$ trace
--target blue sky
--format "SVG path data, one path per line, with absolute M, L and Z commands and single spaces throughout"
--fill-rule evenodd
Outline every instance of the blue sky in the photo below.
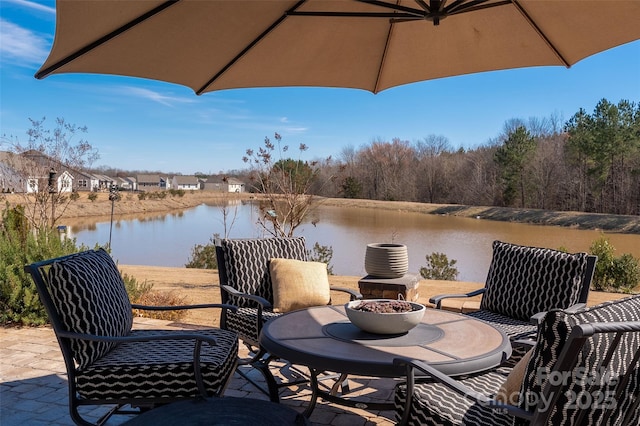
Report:
M 555 115 L 567 120 L 582 107 L 590 113 L 601 98 L 617 103 L 621 99 L 640 102 L 640 40 L 584 59 L 569 69 L 561 67 L 542 67 L 492 72 L 434 80 L 392 88 L 375 95 L 365 91 L 350 89 L 304 88 L 235 89 L 196 96 L 191 89 L 177 85 L 141 79 L 95 75 L 54 75 L 38 81 L 33 76 L 48 54 L 55 32 L 55 3 L 51 1 L 0 0 L 0 133 L 25 142 L 30 120 L 45 117 L 51 125 L 57 116 L 90 129 L 84 137 L 99 151 L 101 157 L 93 166 L 105 165 L 122 169 L 158 170 L 188 174 L 197 172 L 212 173 L 245 168 L 242 158 L 247 148 L 259 148 L 265 136 L 281 133 L 284 142 L 293 148 L 304 142 L 309 148 L 302 158 L 339 157 L 341 150 L 349 145 L 358 148 L 375 140 L 401 139 L 415 142 L 430 135 L 445 136 L 453 147 L 473 148 L 499 136 L 506 121 L 513 119 L 543 118 Z

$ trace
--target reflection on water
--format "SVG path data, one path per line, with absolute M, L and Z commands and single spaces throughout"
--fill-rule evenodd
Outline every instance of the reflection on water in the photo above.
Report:
M 554 248 L 564 247 L 573 252 L 587 251 L 592 242 L 601 235 L 598 231 L 531 225 L 367 208 L 352 208 L 321 206 L 309 217 L 320 219 L 315 226 L 309 222 L 299 228 L 297 234 L 306 236 L 308 249 L 316 242 L 333 248 L 333 270 L 336 275 L 364 276 L 364 256 L 366 244 L 376 242 L 393 242 L 406 244 L 408 248 L 410 272 L 418 272 L 426 263 L 425 256 L 433 252 L 441 252 L 458 261 L 456 266 L 460 272 L 459 280 L 484 282 L 491 258 L 491 243 L 498 240 L 527 245 Z M 112 232 L 112 254 L 120 264 L 167 266 L 184 266 L 196 244 L 209 244 L 214 234 L 225 235 L 222 207 L 213 205 L 202 205 L 195 208 L 178 212 L 120 218 L 114 222 Z M 248 202 L 227 208 L 227 235 L 231 238 L 248 238 L 264 236 L 264 232 L 256 224 L 257 212 Z M 70 233 L 80 243 L 93 247 L 96 243 L 104 245 L 109 241 L 110 220 L 96 223 L 83 219 L 68 221 Z M 640 259 L 640 235 L 618 234 L 607 234 L 618 255 L 629 252 Z

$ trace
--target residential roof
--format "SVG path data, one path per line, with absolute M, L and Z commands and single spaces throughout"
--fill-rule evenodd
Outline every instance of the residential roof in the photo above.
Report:
M 244 182 L 235 178 L 231 177 L 227 178 L 227 183 L 231 185 L 244 185 Z
M 190 175 L 192 176 L 184 175 L 178 175 L 174 176 L 174 178 L 175 182 L 179 185 L 195 185 L 199 184 L 199 180 L 196 176 Z
M 140 183 L 150 183 L 159 184 L 160 180 L 160 175 L 158 174 L 140 174 L 138 175 L 137 176 L 137 182 Z

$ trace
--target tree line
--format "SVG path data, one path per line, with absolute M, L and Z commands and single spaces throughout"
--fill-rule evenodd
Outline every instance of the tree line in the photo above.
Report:
M 640 105 L 626 100 L 614 104 L 602 98 L 590 115 L 582 108 L 563 124 L 557 117 L 524 120 L 514 119 L 507 121 L 500 136 L 474 149 L 454 149 L 445 137 L 432 135 L 413 143 L 395 138 L 390 141 L 378 140 L 357 149 L 351 146 L 343 148 L 338 158 L 316 163 L 323 165 L 314 169 L 315 184 L 307 188 L 313 195 L 381 200 L 510 207 L 632 215 L 640 215 Z

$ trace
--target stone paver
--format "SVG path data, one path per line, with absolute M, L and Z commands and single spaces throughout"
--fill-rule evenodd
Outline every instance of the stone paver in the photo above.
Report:
M 0 328 L 0 413 L 0 426 L 24 426 L 28 425 L 65 426 L 73 425 L 68 410 L 67 384 L 65 367 L 54 333 L 50 327 L 24 328 Z M 310 419 L 312 425 L 342 426 L 361 425 L 366 426 L 395 424 L 393 412 L 373 412 L 330 404 L 319 399 Z M 354 395 L 362 395 L 370 400 L 381 401 L 381 398 L 392 397 L 393 380 L 355 377 L 349 379 Z M 311 393 L 308 383 L 281 389 L 281 403 L 301 412 L 307 407 Z M 229 396 L 267 400 L 267 396 L 236 372 L 225 394 Z M 166 321 L 137 318 L 135 322 L 135 328 L 179 328 Z M 94 407 L 81 407 L 81 413 L 94 422 L 109 410 L 108 406 Z M 296 377 L 297 371 L 304 372 L 304 367 L 291 370 L 283 363 L 273 363 L 280 377 Z M 263 383 L 263 377 L 255 370 L 243 365 L 242 370 L 257 382 Z M 106 426 L 118 426 L 132 417 L 119 415 L 110 418 Z M 239 356 L 247 356 L 246 351 L 243 347 Z

